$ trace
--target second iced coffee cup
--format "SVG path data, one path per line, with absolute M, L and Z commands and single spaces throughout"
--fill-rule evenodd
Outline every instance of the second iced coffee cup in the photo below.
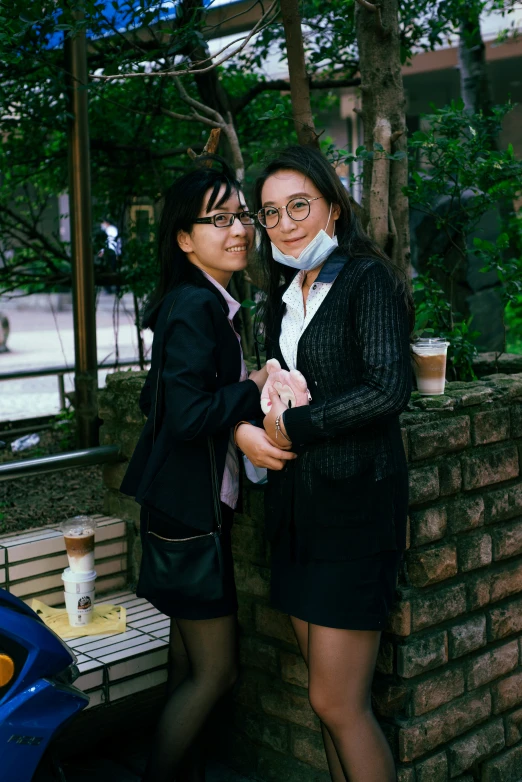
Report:
M 96 522 L 88 516 L 78 516 L 65 521 L 62 525 L 66 549 L 70 568 L 73 573 L 88 573 L 94 570 L 95 561 L 94 556 Z
M 447 350 L 449 343 L 443 338 L 423 338 L 416 341 L 412 346 L 414 372 L 416 377 L 418 391 L 422 395 L 444 395 L 445 387 L 446 365 Z

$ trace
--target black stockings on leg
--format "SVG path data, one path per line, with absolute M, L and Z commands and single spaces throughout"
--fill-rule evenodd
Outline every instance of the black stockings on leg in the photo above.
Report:
M 189 764 L 193 745 L 215 704 L 233 685 L 237 677 L 236 642 L 236 616 L 232 615 L 208 620 L 176 620 L 180 635 L 186 651 L 190 668 L 187 675 L 171 693 L 160 718 L 143 782 L 173 782 L 177 773 L 186 775 L 181 778 L 186 782 L 198 780 L 197 771 L 192 761 L 191 771 L 187 768 L 187 773 L 194 773 L 191 778 L 185 774 L 184 766 Z
M 170 697 L 178 686 L 189 677 L 190 670 L 190 662 L 181 635 L 179 628 L 175 619 L 171 619 L 170 629 L 169 654 L 168 697 Z M 202 731 L 188 749 L 178 766 L 176 777 L 177 782 L 205 782 L 206 755 Z
M 395 768 L 390 748 L 371 708 L 371 688 L 379 644 L 380 636 L 379 631 L 362 631 L 330 628 L 309 624 L 308 645 L 309 687 L 309 698 L 313 709 L 326 727 L 335 747 L 339 761 L 346 777 L 351 782 L 396 782 Z
M 359 631 L 336 629 L 310 624 L 291 616 L 292 622 L 299 646 L 309 670 L 309 699 L 314 710 L 320 719 L 327 758 L 332 782 L 396 782 L 395 768 L 390 748 L 372 712 L 371 705 L 371 687 L 380 637 L 379 631 Z
M 328 730 L 325 725 L 321 723 L 322 736 L 330 774 L 332 782 L 346 782 L 346 778 L 339 760 L 336 749 Z M 309 623 L 294 617 L 290 617 L 292 624 L 301 653 L 308 668 L 308 645 Z

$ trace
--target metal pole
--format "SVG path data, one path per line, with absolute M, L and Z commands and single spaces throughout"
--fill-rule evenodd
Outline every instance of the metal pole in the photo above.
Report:
M 60 412 L 66 411 L 66 402 L 65 391 L 64 374 L 57 374 L 58 381 L 58 385 L 60 404 Z
M 88 122 L 88 82 L 85 31 L 65 41 L 66 68 L 69 74 L 69 169 L 69 195 L 72 250 L 72 274 L 75 353 L 75 406 L 77 421 L 77 435 L 79 446 L 86 447 L 97 445 L 97 365 L 95 299 L 92 238 L 89 141 Z M 83 18 L 83 11 L 73 11 L 75 17 L 78 21 Z
M 133 291 L 133 299 L 135 315 L 135 322 L 137 335 L 139 358 L 140 371 L 144 371 L 145 366 L 144 347 L 141 329 L 141 322 L 138 299 L 135 293 Z

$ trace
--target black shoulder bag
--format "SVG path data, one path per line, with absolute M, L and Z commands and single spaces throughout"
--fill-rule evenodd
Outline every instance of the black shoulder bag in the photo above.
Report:
M 136 591 L 137 596 L 145 598 L 161 611 L 169 615 L 172 607 L 186 599 L 198 599 L 206 603 L 212 603 L 222 600 L 224 593 L 224 584 L 223 559 L 221 542 L 222 522 L 220 499 L 220 491 L 213 440 L 208 436 L 208 450 L 212 481 L 212 488 L 216 528 L 212 532 L 181 539 L 171 539 L 160 536 L 149 529 L 150 513 L 147 517 L 147 529 L 141 537 L 142 543 L 142 558 L 138 583 Z M 153 445 L 156 438 L 156 430 L 158 415 L 158 406 L 163 404 L 161 389 L 164 358 L 164 336 L 169 318 L 178 296 L 175 296 L 160 332 L 161 336 L 154 408 Z

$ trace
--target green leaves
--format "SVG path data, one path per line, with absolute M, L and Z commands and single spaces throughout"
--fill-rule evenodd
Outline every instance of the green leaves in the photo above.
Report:
M 279 119 L 287 116 L 288 108 L 281 103 L 277 103 L 275 109 L 267 111 L 258 118 L 259 121 L 263 121 Z
M 466 320 L 458 313 L 452 311 L 451 305 L 438 280 L 440 274 L 446 272 L 444 258 L 439 255 L 434 255 L 428 260 L 426 272 L 413 279 L 413 292 L 416 309 L 416 317 L 414 331 L 414 337 L 428 336 L 433 335 L 443 337 L 449 341 L 448 358 L 457 378 L 461 380 L 471 380 L 476 378 L 473 368 L 473 362 L 477 355 L 477 349 L 474 343 L 479 333 L 471 329 L 471 319 Z
M 346 164 L 350 164 L 359 161 L 373 161 L 376 153 L 379 158 L 383 158 L 384 157 L 389 160 L 398 161 L 402 160 L 406 157 L 407 153 L 403 151 L 399 151 L 395 153 L 386 153 L 383 146 L 378 142 L 374 142 L 373 150 L 369 150 L 363 145 L 359 146 L 354 153 L 349 153 L 345 150 L 337 150 L 336 155 L 337 161 Z
M 241 302 L 241 307 L 248 310 L 253 317 L 255 315 L 257 307 L 258 306 L 256 302 L 250 299 L 245 299 L 245 300 Z
M 516 158 L 512 147 L 502 150 L 497 149 L 496 140 L 503 120 L 512 107 L 510 103 L 495 107 L 490 117 L 480 114 L 471 115 L 465 111 L 462 101 L 456 101 L 423 117 L 424 130 L 415 132 L 409 140 L 410 168 L 410 181 L 406 190 L 411 206 L 431 216 L 454 258 L 439 255 L 432 256 L 424 273 L 414 281 L 414 294 L 417 305 L 417 328 L 431 328 L 447 337 L 452 343 L 450 358 L 459 377 L 466 379 L 473 377 L 471 365 L 475 351 L 474 341 L 478 335 L 458 312 L 452 312 L 449 296 L 444 295 L 441 283 L 449 290 L 460 264 L 467 263 L 468 256 L 472 251 L 482 264 L 480 272 L 496 274 L 501 284 L 500 291 L 506 307 L 516 304 L 522 291 L 522 223 L 509 205 L 522 197 L 522 162 Z M 503 223 L 495 240 L 473 235 L 484 215 L 492 211 L 499 213 L 499 201 L 505 206 L 501 211 Z M 471 248 L 467 243 L 467 237 L 472 237 Z

